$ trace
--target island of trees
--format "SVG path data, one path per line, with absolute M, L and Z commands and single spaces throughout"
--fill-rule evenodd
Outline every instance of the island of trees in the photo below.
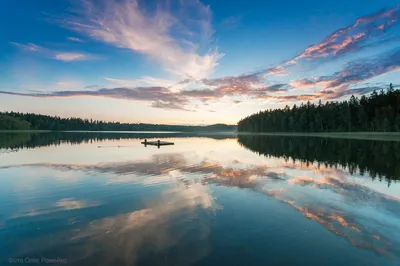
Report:
M 0 112 L 0 130 L 38 130 L 61 131 L 159 131 L 200 132 L 229 132 L 236 131 L 237 129 L 236 125 L 217 124 L 206 126 L 194 126 L 172 125 L 151 124 L 139 123 L 131 123 L 109 122 L 91 119 L 71 118 L 61 118 L 56 116 L 52 116 L 29 113 L 9 112 Z
M 334 102 L 326 102 L 324 105 L 320 100 L 318 105 L 308 102 L 299 106 L 295 105 L 291 108 L 287 105 L 284 109 L 267 110 L 251 115 L 241 120 L 238 124 L 238 131 L 243 132 L 354 132 L 359 131 L 400 132 L 400 90 L 395 90 L 391 83 L 389 87 L 386 91 L 382 90 L 378 93 L 375 91 L 368 97 L 364 95 L 359 99 L 353 95 L 348 101 Z

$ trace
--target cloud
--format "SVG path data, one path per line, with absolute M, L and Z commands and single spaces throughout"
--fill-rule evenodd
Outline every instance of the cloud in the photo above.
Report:
M 219 90 L 203 89 L 196 89 L 192 90 L 186 90 L 179 93 L 182 96 L 192 98 L 201 99 L 206 101 L 207 100 L 211 100 L 216 99 L 222 97 L 222 96 Z
M 189 111 L 182 106 L 182 105 L 172 102 L 166 102 L 159 100 L 152 102 L 151 107 L 159 108 L 164 109 L 176 109 L 180 110 Z
M 178 106 L 181 106 L 181 109 L 183 109 L 183 105 L 187 103 L 187 99 L 176 97 L 178 96 L 171 92 L 167 88 L 161 87 L 148 87 L 126 88 L 123 87 L 119 88 L 103 88 L 95 90 L 83 90 L 55 91 L 47 93 L 19 93 L 0 91 L 0 93 L 4 94 L 13 95 L 34 97 L 43 98 L 56 98 L 77 97 L 90 96 L 105 97 L 117 99 L 121 99 L 141 101 L 155 101 L 152 106 L 160 108 L 162 107 L 166 108 L 167 107 L 175 109 L 179 109 Z
M 327 37 L 321 42 L 315 45 L 310 46 L 296 56 L 274 67 L 271 67 L 265 70 L 267 74 L 282 76 L 283 75 L 288 75 L 287 69 L 298 64 L 300 60 L 325 62 L 348 54 L 358 52 L 365 48 L 389 43 L 391 41 L 399 40 L 400 36 L 399 31 L 396 27 L 399 23 L 400 15 L 400 5 L 397 5 L 390 9 L 385 9 L 370 15 L 364 16 L 359 18 L 352 24 L 345 28 L 339 29 Z M 315 84 L 298 84 L 294 87 L 311 87 Z
M 148 12 L 137 0 L 126 0 L 118 1 L 113 0 L 100 2 L 83 1 L 85 12 L 64 22 L 67 26 L 76 31 L 92 38 L 121 48 L 125 48 L 147 56 L 151 59 L 161 63 L 166 70 L 181 77 L 205 78 L 212 73 L 222 55 L 215 49 L 203 53 L 199 53 L 208 43 L 213 33 L 213 29 L 211 25 L 212 14 L 210 8 L 195 0 L 181 1 L 175 12 L 166 5 L 159 4 L 155 12 Z
M 87 60 L 91 57 L 86 54 L 80 53 L 56 53 L 53 58 L 57 60 L 58 60 L 66 62 L 75 61 L 82 61 Z
M 347 63 L 343 69 L 329 76 L 321 76 L 316 78 L 310 79 L 305 78 L 291 81 L 290 84 L 293 88 L 311 88 L 319 86 L 323 88 L 322 90 L 318 91 L 311 95 L 290 95 L 279 97 L 280 100 L 286 101 L 311 100 L 320 98 L 329 99 L 335 99 L 354 94 L 364 94 L 383 88 L 379 86 L 362 87 L 356 88 L 349 88 L 356 84 L 387 73 L 400 70 L 400 49 L 395 49 L 395 50 L 382 54 L 378 57 L 361 59 Z M 385 88 L 387 87 L 385 83 Z
M 131 88 L 122 87 L 118 88 L 105 88 L 97 89 L 87 88 L 83 90 L 72 90 L 54 91 L 46 93 L 42 92 L 24 93 L 19 93 L 3 91 L 0 91 L 0 94 L 6 94 L 11 95 L 44 98 L 57 98 L 80 97 L 90 96 L 91 97 L 104 97 L 118 99 L 151 102 L 151 106 L 157 108 L 188 110 L 183 107 L 188 104 L 187 95 L 174 93 L 164 87 L 141 87 Z
M 165 79 L 161 79 L 148 76 L 145 76 L 138 79 L 132 80 L 119 79 L 111 78 L 106 77 L 105 79 L 110 82 L 110 86 L 117 87 L 129 87 L 148 86 L 155 86 L 166 87 L 170 87 L 174 85 L 174 81 Z
M 15 42 L 11 42 L 9 43 L 19 48 L 24 51 L 31 52 L 41 52 L 45 50 L 47 50 L 46 49 L 42 47 L 32 43 L 24 44 L 19 43 Z
M 126 80 L 106 78 L 113 85 L 124 85 L 124 86 L 112 88 L 106 88 L 86 87 L 82 90 L 69 90 L 46 92 L 33 92 L 19 93 L 4 91 L 0 91 L 0 94 L 43 98 L 68 97 L 79 97 L 90 96 L 105 97 L 109 98 L 151 102 L 150 107 L 169 109 L 176 109 L 189 111 L 187 107 L 192 100 L 201 100 L 204 102 L 219 99 L 224 97 L 241 96 L 247 96 L 255 99 L 268 98 L 268 92 L 282 92 L 287 90 L 287 84 L 274 84 L 266 86 L 261 82 L 262 78 L 260 73 L 233 77 L 226 77 L 218 79 L 203 79 L 199 82 L 209 87 L 204 89 L 198 89 L 174 91 L 170 89 L 173 85 L 166 87 L 162 86 L 140 87 L 134 87 L 141 83 L 151 83 L 160 84 L 167 83 L 172 84 L 167 80 L 155 79 L 147 76 L 137 80 Z
M 270 89 L 278 88 L 284 85 L 278 84 L 269 86 L 265 86 L 264 82 L 264 74 L 261 72 L 255 72 L 255 73 L 237 76 L 229 76 L 220 78 L 208 79 L 204 79 L 200 80 L 200 83 L 208 87 L 207 89 L 199 90 L 195 90 L 183 92 L 185 94 L 191 94 L 194 96 L 206 99 L 210 99 L 221 98 L 225 96 L 246 95 L 252 97 L 256 96 L 263 95 Z
M 79 38 L 75 37 L 68 37 L 67 39 L 74 42 L 83 42 L 83 40 Z
M 285 76 L 289 75 L 288 71 L 287 73 L 283 66 L 277 66 L 275 67 L 269 68 L 266 70 L 267 74 L 269 74 L 277 76 Z
M 17 47 L 26 52 L 33 52 L 40 53 L 50 58 L 60 61 L 68 62 L 75 61 L 82 61 L 89 60 L 97 58 L 96 57 L 88 53 L 76 52 L 63 52 L 52 50 L 48 48 L 31 43 L 26 44 L 22 44 L 14 42 L 10 43 Z
M 399 37 L 398 34 L 391 35 L 389 31 L 392 28 L 397 25 L 400 17 L 400 5 L 397 5 L 390 9 L 380 11 L 373 14 L 358 18 L 353 24 L 345 28 L 337 30 L 320 43 L 310 46 L 294 58 L 288 61 L 291 63 L 300 59 L 312 60 L 329 57 L 343 55 L 373 45 L 382 44 Z
M 274 92 L 285 91 L 287 84 L 276 84 L 265 86 L 262 80 L 262 76 L 259 72 L 254 74 L 235 77 L 227 77 L 216 79 L 205 79 L 201 81 L 204 85 L 216 88 L 210 89 L 201 89 L 182 91 L 180 95 L 206 100 L 211 100 L 221 98 L 227 96 L 247 96 L 255 98 L 268 97 L 267 92 Z
M 322 78 L 330 82 L 325 86 L 328 88 L 334 88 L 339 86 L 351 84 L 366 80 L 392 71 L 396 71 L 400 70 L 400 49 L 389 52 L 376 58 L 370 59 L 364 59 L 351 62 L 347 64 L 344 69 L 340 71 L 329 77 Z
M 318 78 L 312 79 L 304 78 L 296 80 L 292 80 L 289 85 L 296 89 L 311 88 L 322 85 L 323 86 L 328 83 L 328 82 L 325 77 L 320 77 Z
M 266 74 L 277 75 L 288 75 L 286 68 L 296 65 L 300 59 L 311 60 L 322 60 L 333 59 L 350 53 L 357 52 L 366 47 L 375 46 L 382 44 L 386 44 L 390 41 L 397 40 L 400 38 L 399 30 L 396 31 L 400 17 L 400 4 L 393 7 L 394 8 L 382 10 L 373 14 L 358 18 L 353 24 L 345 28 L 337 30 L 322 41 L 316 45 L 312 45 L 296 56 L 275 67 L 271 67 L 265 70 Z M 294 88 L 311 88 L 317 86 L 323 86 L 327 88 L 331 88 L 354 83 L 368 79 L 388 72 L 397 70 L 399 66 L 399 50 L 386 54 L 381 54 L 380 57 L 372 60 L 361 60 L 348 63 L 342 71 L 336 73 L 332 76 L 320 77 L 313 79 L 304 79 L 294 80 L 289 84 Z
M 289 95 L 271 96 L 268 98 L 274 98 L 281 102 L 291 102 L 308 101 L 312 101 L 320 99 L 331 100 L 337 99 L 343 97 L 353 95 L 357 96 L 366 94 L 371 92 L 375 90 L 377 91 L 382 89 L 387 88 L 387 86 L 383 87 L 377 86 L 367 86 L 369 87 L 350 88 L 344 87 L 334 90 L 324 90 L 318 91 L 313 94 Z
M 274 85 L 267 86 L 262 89 L 266 91 L 269 92 L 277 92 L 286 91 L 287 89 L 287 84 L 272 84 Z
M 84 89 L 99 89 L 99 86 L 97 85 L 87 85 L 89 86 L 85 86 Z
M 326 88 L 333 88 L 360 82 L 393 71 L 398 71 L 400 68 L 400 48 L 377 57 L 368 59 L 362 59 L 347 63 L 341 71 L 337 72 L 330 76 L 323 76 L 312 79 L 303 79 L 292 81 L 290 84 L 295 87 L 313 87 L 317 85 L 322 85 Z
M 260 72 L 250 74 L 237 76 L 229 76 L 220 78 L 208 79 L 203 79 L 199 82 L 207 86 L 223 88 L 223 87 L 228 88 L 235 88 L 248 89 L 254 86 L 254 85 L 258 85 L 263 84 L 264 79 L 262 73 Z

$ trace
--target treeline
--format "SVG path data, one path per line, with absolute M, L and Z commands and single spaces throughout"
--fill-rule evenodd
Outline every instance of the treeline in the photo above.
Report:
M 259 154 L 260 155 L 283 158 L 290 161 L 299 161 L 308 164 L 324 165 L 331 167 L 343 167 L 351 174 L 358 173 L 362 175 L 368 173 L 373 179 L 377 178 L 380 180 L 385 179 L 389 186 L 393 180 L 400 180 L 400 142 L 362 140 L 350 139 L 298 137 L 284 136 L 270 136 L 238 135 L 238 142 L 245 147 Z
M 140 123 L 131 123 L 109 122 L 99 120 L 75 118 L 62 118 L 55 116 L 42 115 L 30 113 L 8 112 L 0 112 L 0 130 L 40 130 L 63 131 L 71 131 L 75 130 L 88 131 L 181 131 L 186 132 L 203 131 L 207 132 L 212 131 L 226 131 L 224 132 L 236 131 L 236 125 L 217 124 L 208 126 L 193 126 L 171 125 L 150 124 Z
M 291 108 L 287 106 L 283 109 L 279 109 L 262 111 L 242 119 L 238 124 L 238 131 L 243 132 L 341 132 L 364 131 L 400 132 L 400 90 L 395 90 L 391 84 L 386 92 L 381 90 L 379 94 L 375 91 L 368 97 L 364 95 L 359 99 L 353 95 L 348 101 L 334 102 L 327 102 L 323 105 L 320 100 L 318 105 L 308 102 L 299 106 L 295 105 Z

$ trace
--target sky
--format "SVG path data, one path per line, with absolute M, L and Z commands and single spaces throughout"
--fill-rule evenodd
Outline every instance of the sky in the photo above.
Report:
M 400 4 L 394 0 L 345 0 L 326 1 L 304 0 L 268 1 L 168 0 L 38 0 L 34 1 L 4 0 L 0 12 L 0 111 L 30 112 L 65 117 L 78 117 L 120 122 L 194 125 L 220 123 L 235 124 L 241 119 L 260 110 L 282 108 L 303 102 L 334 101 L 347 99 L 352 95 L 360 96 L 376 90 L 386 89 L 390 83 L 397 87 L 400 83 Z

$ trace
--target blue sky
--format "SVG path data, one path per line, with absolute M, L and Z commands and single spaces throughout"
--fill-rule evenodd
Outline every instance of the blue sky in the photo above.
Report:
M 374 89 L 386 88 L 389 83 L 400 84 L 399 72 L 400 68 L 400 8 L 397 1 L 388 0 L 376 1 L 355 0 L 351 1 L 230 1 L 188 1 L 78 0 L 62 1 L 40 0 L 34 1 L 6 0 L 0 14 L 0 110 L 7 110 L 128 122 L 188 124 L 235 123 L 245 116 L 263 109 L 284 107 L 306 101 L 328 101 L 345 99 L 352 95 L 368 94 Z

